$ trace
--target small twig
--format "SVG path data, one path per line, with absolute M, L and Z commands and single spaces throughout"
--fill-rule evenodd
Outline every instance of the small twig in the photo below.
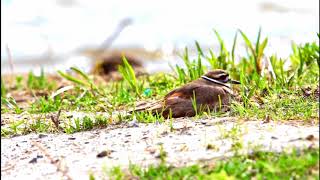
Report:
M 7 166 L 9 167 L 1 168 L 1 172 L 4 172 L 14 168 L 16 164 L 11 165 Z
M 50 117 L 53 123 L 58 130 L 60 130 L 59 123 L 59 118 L 61 113 L 61 109 L 60 108 L 56 116 L 54 117 L 52 114 Z
M 291 142 L 303 140 L 304 139 L 300 137 L 298 138 L 292 139 L 287 142 Z
M 58 162 L 61 160 L 56 160 L 50 155 L 45 147 L 44 147 L 39 143 L 33 140 L 32 139 L 32 144 L 36 146 L 40 151 L 40 152 L 44 154 L 46 158 L 50 160 L 50 163 L 56 166 L 57 167 L 57 171 L 62 173 L 64 177 L 65 177 L 69 180 L 73 180 L 72 179 L 68 173 L 68 167 L 62 167 L 62 164 Z
M 9 62 L 10 66 L 11 73 L 13 76 L 14 72 L 14 67 L 12 55 L 9 47 L 7 43 L 6 45 L 6 49 Z
M 37 102 L 39 99 L 36 94 L 31 88 L 30 91 L 32 95 L 36 100 Z

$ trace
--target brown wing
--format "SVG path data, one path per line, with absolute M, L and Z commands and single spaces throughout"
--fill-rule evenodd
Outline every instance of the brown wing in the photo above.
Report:
M 186 116 L 194 116 L 195 114 L 194 107 L 192 101 L 195 94 L 197 107 L 198 108 L 205 105 L 211 109 L 215 107 L 219 102 L 219 95 L 222 104 L 228 104 L 228 92 L 219 86 L 214 86 L 206 85 L 195 83 L 191 83 L 176 89 L 172 91 L 165 96 L 164 100 L 162 100 L 141 108 L 138 108 L 134 111 L 139 111 L 143 110 L 150 111 L 161 114 L 165 117 L 169 117 L 171 113 L 173 118 L 181 117 Z
M 152 103 L 144 103 L 139 105 L 133 109 L 128 112 L 130 113 L 134 111 L 136 112 L 143 111 L 152 111 L 152 112 L 161 114 L 167 118 L 170 113 L 170 109 L 174 112 L 173 117 L 181 116 L 179 114 L 185 114 L 182 112 L 184 112 L 191 107 L 191 110 L 188 111 L 193 111 L 191 102 L 189 96 L 192 97 L 192 92 L 190 95 L 189 90 L 191 89 L 193 90 L 198 88 L 201 87 L 195 84 L 191 83 L 190 84 L 186 84 L 185 86 L 178 88 L 168 93 L 164 98 L 165 99 Z M 176 97 L 179 99 L 174 99 L 172 98 Z M 187 105 L 185 106 L 180 106 L 182 105 Z M 191 106 L 188 105 L 190 104 Z
M 193 83 L 177 89 L 169 93 L 165 98 L 165 110 L 163 111 L 163 115 L 166 116 L 169 114 L 171 109 L 172 117 L 193 116 L 195 115 L 194 106 L 192 100 L 195 95 L 197 108 L 198 110 L 200 107 L 213 109 L 220 101 L 222 105 L 228 104 L 228 92 L 223 88 L 219 86 L 202 85 L 194 84 Z
M 222 102 L 228 95 L 230 93 L 222 87 L 220 86 L 215 86 L 193 83 L 184 86 L 180 88 L 174 90 L 167 94 L 164 99 L 166 103 L 166 105 L 169 101 L 181 98 L 184 99 L 193 99 L 195 95 L 197 102 L 198 103 L 207 103 L 211 104 L 214 102 L 219 102 L 219 95 Z
M 169 98 L 170 97 L 176 96 L 184 98 L 188 98 L 193 96 L 193 91 L 194 91 L 202 86 L 196 83 L 190 83 L 188 84 L 187 84 L 168 93 L 164 98 L 165 99 Z

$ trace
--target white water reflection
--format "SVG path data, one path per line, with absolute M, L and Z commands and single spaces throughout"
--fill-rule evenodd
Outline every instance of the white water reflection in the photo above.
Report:
M 256 38 L 259 26 L 263 27 L 263 36 L 269 36 L 269 45 L 265 52 L 269 54 L 276 53 L 283 58 L 291 52 L 290 45 L 291 41 L 300 42 L 312 41 L 317 39 L 316 33 L 319 29 L 319 0 L 313 0 L 300 1 L 296 0 L 248 0 L 244 1 L 230 0 L 221 1 L 213 0 L 191 1 L 171 1 L 167 0 L 157 1 L 140 0 L 136 1 L 112 0 L 105 1 L 101 0 L 90 1 L 84 0 L 60 0 L 56 1 L 30 0 L 26 1 L 10 0 L 3 0 L 1 8 L 1 23 L 2 27 L 1 36 L 1 62 L 8 60 L 4 45 L 8 44 L 12 53 L 15 62 L 31 60 L 47 54 L 49 50 L 54 54 L 53 61 L 67 61 L 72 55 L 80 56 L 74 52 L 79 48 L 99 46 L 115 29 L 118 23 L 123 19 L 129 17 L 133 20 L 133 24 L 125 29 L 112 45 L 113 48 L 132 47 L 139 47 L 151 50 L 162 48 L 166 54 L 185 46 L 193 46 L 195 39 L 204 47 L 217 47 L 218 43 L 211 28 L 216 28 L 226 42 L 227 46 L 231 46 L 235 31 L 240 28 L 252 39 Z M 42 64 L 44 60 L 37 64 Z M 73 62 L 75 58 L 71 57 Z

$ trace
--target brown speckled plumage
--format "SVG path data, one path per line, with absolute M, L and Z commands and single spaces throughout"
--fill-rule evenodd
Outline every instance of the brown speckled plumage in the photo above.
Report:
M 165 96 L 163 100 L 157 102 L 147 107 L 137 108 L 137 111 L 145 110 L 147 111 L 151 111 L 154 113 L 159 113 L 166 118 L 170 117 L 170 113 L 172 113 L 172 117 L 175 118 L 187 116 L 195 116 L 196 113 L 192 102 L 195 96 L 197 107 L 197 111 L 207 111 L 208 109 L 213 110 L 220 110 L 220 103 L 221 101 L 222 108 L 229 105 L 229 101 L 232 90 L 228 87 L 227 82 L 239 83 L 238 82 L 230 80 L 227 72 L 223 70 L 217 70 L 209 71 L 205 76 L 212 79 L 220 81 L 217 83 L 212 82 L 203 78 L 198 79 L 186 84 L 185 85 L 170 92 Z M 220 82 L 221 84 L 217 84 Z

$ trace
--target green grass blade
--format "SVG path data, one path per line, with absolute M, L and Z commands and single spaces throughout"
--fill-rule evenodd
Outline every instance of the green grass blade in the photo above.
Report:
M 203 69 L 201 59 L 199 54 L 198 56 L 198 65 L 197 69 L 198 73 L 196 78 L 199 78 L 203 73 Z
M 261 28 L 260 26 L 257 39 L 256 44 L 256 49 L 255 47 L 256 53 L 258 56 L 259 52 L 260 47 L 259 49 L 260 43 L 261 32 Z
M 127 60 L 125 56 L 123 56 L 123 61 L 125 66 L 128 73 L 129 76 L 130 74 L 130 78 L 131 77 L 134 84 L 137 84 L 137 82 L 136 78 L 135 73 L 132 67 Z
M 128 72 L 125 68 L 124 66 L 119 66 L 119 69 L 118 69 L 121 74 L 126 81 L 128 82 L 131 87 L 131 88 L 135 89 L 134 84 L 131 79 L 129 74 L 128 73 Z
M 70 75 L 66 73 L 61 72 L 63 71 L 58 70 L 57 73 L 64 78 L 81 86 L 91 87 L 90 86 L 90 84 L 88 84 L 85 82 Z
M 233 63 L 235 61 L 235 57 L 234 56 L 236 44 L 237 38 L 237 34 L 238 34 L 236 31 L 234 39 L 231 53 Z
M 176 69 L 179 79 L 181 83 L 185 83 L 187 80 L 186 79 L 186 75 L 184 70 L 177 65 L 176 64 Z
M 135 73 L 132 67 L 129 63 L 125 56 L 123 54 L 122 58 L 124 66 L 119 66 L 119 71 L 122 75 L 124 79 L 128 82 L 132 89 L 134 89 L 135 92 L 139 97 L 140 95 L 142 85 L 140 86 L 138 85 Z
M 193 97 L 191 99 L 193 108 L 195 112 L 196 117 L 198 114 L 197 102 L 195 94 L 195 91 L 193 91 Z
M 39 86 L 40 88 L 44 88 L 46 85 L 46 80 L 44 70 L 42 66 L 41 68 L 41 72 L 39 80 Z
M 14 109 L 15 106 L 12 104 L 11 104 L 7 98 L 1 97 L 1 105 L 3 105 L 3 104 L 10 108 L 10 109 Z
M 7 98 L 1 97 L 1 104 L 3 104 L 7 106 L 11 109 L 20 109 L 14 98 L 12 97 Z
M 260 59 L 263 55 L 264 50 L 266 47 L 268 42 L 268 38 L 265 38 L 261 45 L 260 46 L 258 52 L 258 59 Z
M 184 61 L 189 62 L 188 49 L 189 48 L 185 47 L 185 52 L 183 56 L 183 60 L 186 60 Z
M 220 46 L 220 54 L 224 54 L 226 52 L 225 45 L 225 44 L 219 33 L 214 29 L 214 32 L 219 42 Z
M 81 76 L 86 80 L 89 85 L 90 83 L 90 85 L 93 89 L 98 90 L 98 88 L 93 82 L 91 78 L 90 80 L 90 78 L 86 73 L 79 69 L 75 67 L 73 67 L 69 68 Z
M 6 94 L 6 88 L 4 84 L 4 82 L 1 75 L 1 97 L 4 97 Z
M 215 69 L 216 67 L 216 62 L 217 58 L 216 57 L 210 48 L 209 51 L 211 57 L 208 57 L 207 59 L 210 64 L 211 68 L 211 69 Z
M 299 54 L 298 53 L 298 48 L 296 43 L 292 42 L 292 47 L 293 55 Z
M 196 40 L 195 43 L 198 53 L 203 57 L 204 57 L 204 54 L 198 42 Z
M 88 75 L 79 69 L 75 67 L 73 67 L 69 68 L 75 72 L 80 75 L 89 82 L 91 81 L 91 80 Z
M 299 56 L 299 58 L 300 62 L 299 60 L 300 65 L 299 63 L 298 73 L 298 77 L 300 77 L 303 71 L 303 67 L 305 63 L 304 58 L 302 56 L 301 50 L 302 49 L 298 48 Z
M 250 50 L 254 57 L 256 57 L 256 54 L 251 42 L 250 41 L 245 34 L 246 33 L 243 33 L 240 29 L 239 31 L 241 34 L 247 46 Z
M 55 96 L 62 94 L 62 93 L 74 88 L 74 86 L 72 85 L 68 86 L 66 86 L 59 89 L 50 96 L 51 99 L 54 99 Z

